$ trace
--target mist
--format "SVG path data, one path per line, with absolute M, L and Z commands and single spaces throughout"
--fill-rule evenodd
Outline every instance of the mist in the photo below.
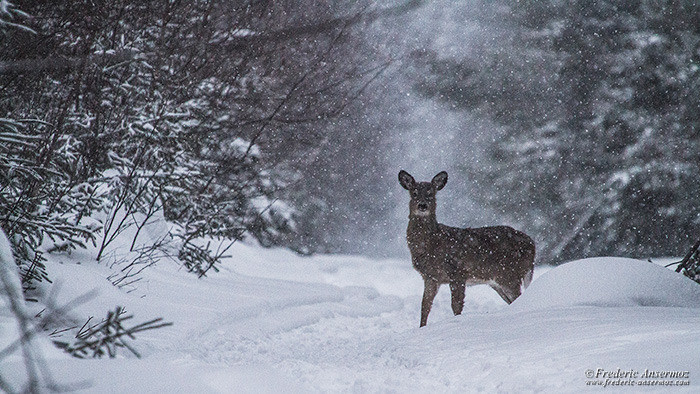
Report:
M 375 203 L 393 207 L 381 217 L 359 217 L 375 224 L 360 234 L 351 225 L 342 236 L 340 252 L 386 257 L 409 256 L 405 241 L 405 231 L 408 215 L 408 193 L 398 185 L 397 174 L 400 169 L 407 170 L 419 180 L 429 180 L 440 171 L 447 171 L 450 176 L 449 184 L 438 196 L 438 219 L 445 224 L 462 227 L 485 226 L 497 219 L 491 209 L 474 200 L 475 188 L 479 187 L 478 180 L 463 173 L 466 168 L 477 168 L 484 157 L 486 147 L 498 133 L 499 126 L 490 121 L 459 110 L 454 105 L 420 94 L 416 88 L 416 57 L 423 53 L 432 52 L 458 59 L 468 58 L 473 51 L 493 36 L 486 27 L 479 24 L 478 13 L 472 11 L 478 2 L 430 1 L 395 19 L 378 21 L 370 31 L 369 41 L 387 42 L 387 51 L 396 59 L 390 70 L 377 81 L 372 94 L 381 95 L 390 106 L 369 109 L 377 116 L 386 120 L 385 127 L 375 130 L 388 142 L 384 148 L 370 153 L 383 157 L 386 167 L 372 169 L 383 174 L 382 184 L 372 186 L 377 192 Z M 362 178 L 354 181 L 362 184 Z

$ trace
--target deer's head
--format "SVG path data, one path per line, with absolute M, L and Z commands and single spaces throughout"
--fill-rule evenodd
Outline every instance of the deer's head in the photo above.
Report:
M 436 205 L 436 193 L 444 187 L 448 178 L 447 172 L 443 171 L 439 173 L 429 182 L 417 182 L 408 172 L 401 170 L 398 175 L 399 182 L 402 187 L 409 191 L 411 199 L 409 204 L 410 210 L 410 215 L 415 216 L 428 216 L 435 215 Z

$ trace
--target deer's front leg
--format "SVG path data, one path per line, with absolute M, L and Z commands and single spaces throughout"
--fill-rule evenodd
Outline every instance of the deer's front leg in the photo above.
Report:
M 421 311 L 421 318 L 419 327 L 423 327 L 427 324 L 427 320 L 432 306 L 433 301 L 437 293 L 439 285 L 437 281 L 433 279 L 425 277 L 424 280 L 424 291 L 422 300 Z
M 454 315 L 460 315 L 463 309 L 464 304 L 465 292 L 465 288 L 466 284 L 465 281 L 450 281 L 451 299 L 451 304 Z

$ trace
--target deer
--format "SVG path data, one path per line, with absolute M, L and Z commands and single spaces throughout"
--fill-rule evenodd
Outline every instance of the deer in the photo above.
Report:
M 493 288 L 507 304 L 512 303 L 532 281 L 535 255 L 535 243 L 528 235 L 509 226 L 495 226 L 475 228 L 457 228 L 438 223 L 436 216 L 436 193 L 445 187 L 448 177 L 447 172 L 443 171 L 434 176 L 430 182 L 417 182 L 408 172 L 401 170 L 398 176 L 400 185 L 410 193 L 409 216 L 406 237 L 413 267 L 423 277 L 424 289 L 421 306 L 420 328 L 425 326 L 435 297 L 441 284 L 448 284 L 451 292 L 451 305 L 454 315 L 460 315 L 464 307 L 465 287 L 481 284 L 486 284 Z

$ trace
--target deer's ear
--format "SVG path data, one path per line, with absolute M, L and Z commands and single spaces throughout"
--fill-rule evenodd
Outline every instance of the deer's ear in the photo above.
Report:
M 413 188 L 415 184 L 415 179 L 407 172 L 403 170 L 401 170 L 398 175 L 399 182 L 401 186 L 405 189 L 409 190 Z
M 448 179 L 448 175 L 447 172 L 443 171 L 439 173 L 431 180 L 431 183 L 435 186 L 436 190 L 441 190 L 446 184 Z

